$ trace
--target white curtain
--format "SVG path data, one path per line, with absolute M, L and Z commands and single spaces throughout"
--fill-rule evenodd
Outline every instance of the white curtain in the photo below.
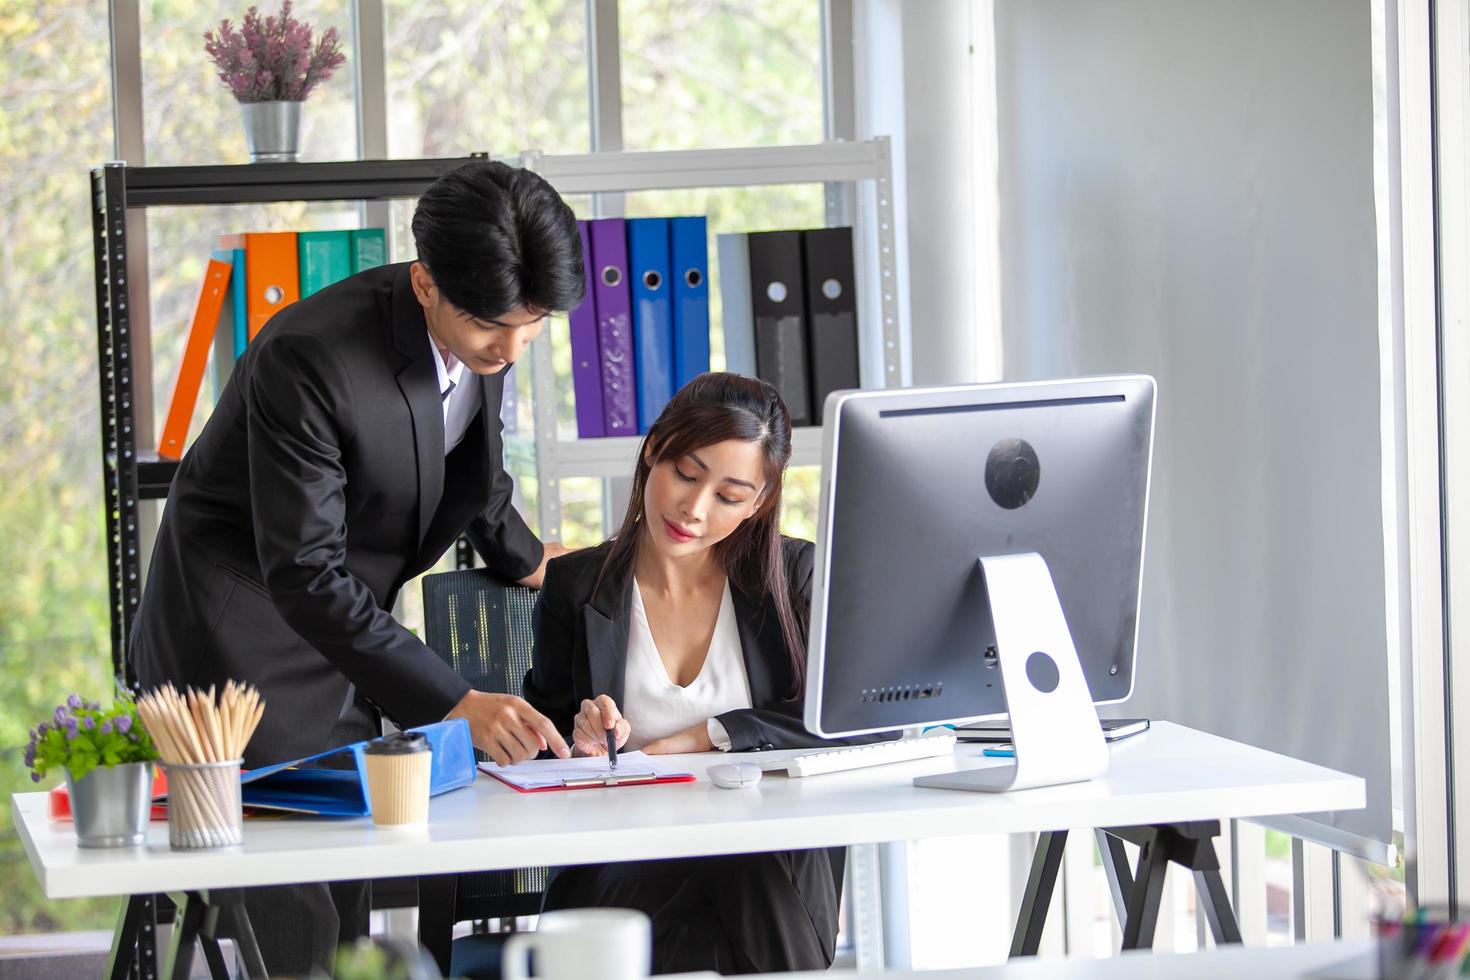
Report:
M 1000 244 L 1006 378 L 1013 379 L 1129 371 L 1149 372 L 1159 380 L 1158 422 L 1135 699 L 1117 714 L 1166 718 L 1366 777 L 1367 809 L 1309 816 L 1324 842 L 1372 853 L 1392 835 L 1389 660 L 1385 610 L 1379 321 L 1374 200 L 1372 42 L 1367 2 L 1210 0 L 996 0 L 996 38 L 1000 141 Z

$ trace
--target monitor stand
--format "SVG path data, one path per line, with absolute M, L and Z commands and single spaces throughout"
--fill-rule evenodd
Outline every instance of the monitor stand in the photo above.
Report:
M 913 780 L 916 786 L 991 792 L 1000 792 L 1090 780 L 1106 771 L 1109 758 L 1100 723 L 1049 570 L 1041 555 L 1025 554 L 979 558 L 995 631 L 999 671 L 1010 721 L 1015 764 L 920 777 Z

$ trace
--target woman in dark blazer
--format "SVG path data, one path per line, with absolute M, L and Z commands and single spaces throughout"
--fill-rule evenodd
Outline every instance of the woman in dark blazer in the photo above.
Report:
M 764 750 L 833 745 L 806 732 L 802 723 L 804 662 L 814 547 L 779 534 L 780 494 L 792 438 L 786 407 L 773 385 L 739 375 L 711 373 L 692 380 L 670 401 L 646 436 L 623 526 L 611 542 L 549 562 L 536 613 L 536 647 L 524 697 L 571 738 L 580 755 L 604 754 L 609 730 L 621 745 L 651 753 Z M 543 909 L 610 906 L 642 909 L 653 919 L 655 973 L 709 970 L 731 973 L 824 969 L 833 961 L 843 850 L 835 849 L 560 868 L 547 889 Z

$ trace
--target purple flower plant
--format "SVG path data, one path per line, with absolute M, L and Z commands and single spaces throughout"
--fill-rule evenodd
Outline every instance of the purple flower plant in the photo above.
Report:
M 143 725 L 137 724 L 136 704 L 125 697 L 106 707 L 73 694 L 54 710 L 46 721 L 29 730 L 24 752 L 24 764 L 31 769 L 31 781 L 39 783 L 54 769 L 64 769 L 76 780 L 98 767 L 150 761 L 157 757 L 156 748 Z
M 292 17 L 290 0 L 284 0 L 280 14 L 261 18 L 255 6 L 249 8 L 238 31 L 227 18 L 213 31 L 204 33 L 205 50 L 216 66 L 217 75 L 239 102 L 304 101 L 319 83 L 327 81 L 346 60 L 336 28 L 326 29 L 313 45 L 312 27 Z

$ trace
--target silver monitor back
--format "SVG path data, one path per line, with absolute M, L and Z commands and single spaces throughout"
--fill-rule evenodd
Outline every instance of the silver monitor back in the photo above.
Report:
M 1155 382 L 1142 375 L 1056 381 L 832 393 L 826 401 L 823 462 L 804 722 L 816 735 L 837 736 L 1000 715 L 1007 710 L 994 654 L 995 638 L 978 557 L 1037 552 L 1049 568 L 1092 698 L 1096 704 L 1124 701 L 1132 693 L 1154 421 Z

